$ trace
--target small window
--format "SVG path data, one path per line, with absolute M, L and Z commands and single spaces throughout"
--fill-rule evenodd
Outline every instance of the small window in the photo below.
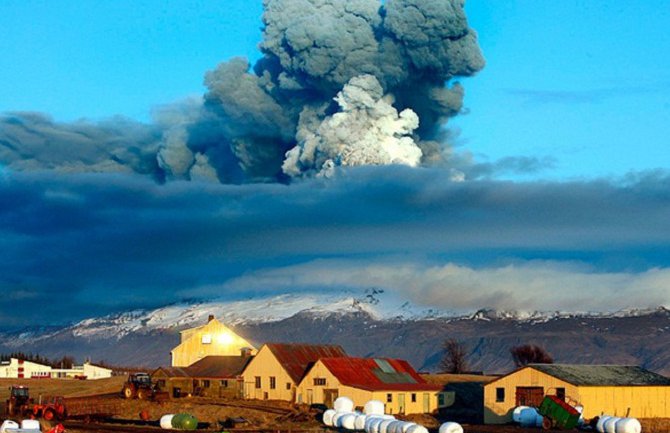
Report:
M 261 377 L 257 376 L 255 378 L 255 387 L 256 389 L 260 389 L 261 387 Z
M 326 379 L 324 378 L 314 378 L 314 385 L 317 386 L 325 386 L 326 384 Z
M 388 395 L 387 393 L 386 400 L 389 404 L 390 403 L 393 401 L 393 396 L 390 392 Z
M 203 387 L 205 388 L 209 388 L 210 386 L 210 380 L 203 380 Z
M 210 334 L 203 334 L 202 337 L 201 342 L 202 340 L 202 344 L 211 344 L 212 342 L 212 335 Z
M 286 383 L 286 388 L 287 390 L 291 390 L 291 383 L 289 382 Z
M 442 393 L 438 393 L 438 407 L 440 407 L 440 408 L 445 406 L 445 395 Z
M 220 386 L 226 388 L 228 387 L 228 380 L 221 380 L 220 382 Z
M 496 402 L 504 402 L 505 400 L 505 388 L 496 388 Z
M 411 396 L 411 402 L 414 403 L 417 401 L 416 393 L 412 393 Z
M 158 387 L 162 389 L 163 388 L 165 388 L 166 382 L 165 380 L 161 379 L 162 380 L 158 380 L 157 383 Z
M 556 388 L 556 397 L 564 401 L 565 401 L 565 395 L 566 397 L 565 388 L 561 387 L 560 388 Z
M 272 376 L 270 378 L 270 389 L 276 389 L 276 378 Z

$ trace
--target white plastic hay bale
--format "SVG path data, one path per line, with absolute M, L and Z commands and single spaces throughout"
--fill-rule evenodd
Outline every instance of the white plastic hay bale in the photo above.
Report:
M 391 423 L 395 421 L 395 419 L 384 419 L 380 424 L 378 433 L 389 433 L 388 431 L 388 427 Z
M 421 425 L 417 425 L 413 430 L 413 433 L 428 433 L 428 432 L 427 428 Z
M 0 426 L 0 433 L 6 433 L 8 429 L 19 429 L 19 424 L 14 421 L 10 420 L 5 420 Z
M 349 414 L 344 415 L 339 418 L 339 423 L 342 428 L 349 430 L 355 430 L 355 423 L 357 415 L 353 413 L 349 413 Z
M 382 422 L 386 420 L 380 417 L 376 417 L 374 418 L 373 418 L 370 424 L 369 430 L 366 430 L 367 433 L 379 433 L 379 427 Z
M 538 415 L 537 411 L 533 408 L 528 407 L 523 409 L 519 412 L 519 424 L 523 427 L 536 427 L 537 415 Z
M 174 414 L 166 414 L 161 417 L 159 421 L 159 424 L 162 429 L 172 429 L 172 419 L 174 416 Z
M 347 415 L 351 415 L 351 412 L 336 412 L 333 417 L 332 424 L 333 427 L 341 428 L 342 426 L 342 418 Z
M 391 423 L 388 427 L 387 432 L 390 433 L 402 433 L 402 427 L 404 423 L 404 421 L 399 420 L 395 420 L 391 422 Z
M 540 413 L 536 411 L 535 427 L 542 427 L 543 425 L 544 418 Z
M 596 424 L 596 431 L 599 433 L 604 433 L 604 423 L 612 416 L 605 415 L 601 415 L 603 416 L 600 416 Z
M 338 412 L 345 412 L 349 413 L 353 412 L 354 406 L 354 401 L 347 397 L 342 396 L 344 397 L 338 397 L 334 402 L 334 409 Z
M 439 428 L 439 433 L 464 433 L 463 429 L 461 425 L 455 422 L 444 422 Z
M 603 425 L 605 433 L 616 433 L 616 424 L 619 420 L 621 418 L 617 417 L 610 417 L 605 421 Z
M 322 418 L 324 425 L 332 427 L 333 425 L 333 419 L 336 413 L 336 411 L 332 409 L 327 409 L 329 410 L 324 411 Z
M 364 406 L 363 412 L 367 415 L 384 415 L 384 403 L 378 400 L 369 400 Z
M 527 406 L 518 406 L 513 410 L 512 417 L 513 421 L 517 423 L 520 423 L 521 415 L 521 411 L 525 409 L 529 409 L 529 407 Z
M 381 421 L 381 417 L 374 415 L 365 415 L 365 420 L 364 429 L 367 433 L 371 433 L 371 424 L 375 421 Z
M 417 425 L 416 423 L 410 422 L 405 422 L 403 425 L 402 429 L 402 433 L 408 433 L 409 429 L 412 427 Z
M 642 429 L 640 422 L 635 418 L 621 418 L 616 422 L 615 431 L 617 433 L 641 433 Z
M 30 419 L 26 419 L 21 421 L 21 429 L 24 430 L 36 430 L 37 432 L 41 432 L 41 429 L 40 424 L 38 420 Z
M 355 430 L 359 430 L 360 431 L 365 430 L 366 415 L 358 413 L 356 414 L 355 425 Z

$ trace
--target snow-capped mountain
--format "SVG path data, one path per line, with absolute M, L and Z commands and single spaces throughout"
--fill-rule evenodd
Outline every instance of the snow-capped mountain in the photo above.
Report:
M 18 350 L 56 357 L 66 354 L 124 365 L 142 365 L 153 366 L 169 363 L 169 350 L 178 344 L 180 330 L 204 324 L 210 313 L 258 345 L 268 341 L 285 341 L 341 344 L 351 355 L 400 357 L 410 360 L 417 368 L 435 370 L 442 355 L 441 343 L 447 338 L 456 338 L 468 346 L 471 369 L 499 372 L 511 368 L 509 350 L 512 346 L 531 342 L 545 346 L 558 361 L 570 362 L 638 364 L 670 374 L 670 311 L 662 307 L 651 310 L 629 310 L 610 313 L 521 312 L 484 309 L 474 312 L 456 312 L 421 307 L 382 290 L 370 290 L 362 293 L 349 292 L 306 294 L 287 294 L 241 300 L 219 300 L 180 303 L 149 310 L 137 310 L 83 320 L 68 326 L 0 334 L 0 354 Z

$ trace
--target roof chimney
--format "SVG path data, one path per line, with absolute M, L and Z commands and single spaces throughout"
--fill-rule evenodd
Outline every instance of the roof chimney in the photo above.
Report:
M 213 319 L 214 321 L 215 316 L 212 314 L 211 313 L 208 317 L 208 323 L 212 321 Z

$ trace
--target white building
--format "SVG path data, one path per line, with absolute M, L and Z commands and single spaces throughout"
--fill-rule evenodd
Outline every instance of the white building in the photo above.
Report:
M 70 369 L 55 369 L 49 366 L 13 358 L 0 364 L 0 378 L 13 378 L 17 379 L 24 378 L 63 378 L 86 379 L 100 379 L 112 377 L 112 369 L 102 367 L 87 362 L 80 366 L 74 366 Z
M 15 358 L 11 358 L 10 361 L 5 361 L 0 364 L 0 378 L 47 378 L 51 377 L 52 367 L 29 361 L 20 360 Z

